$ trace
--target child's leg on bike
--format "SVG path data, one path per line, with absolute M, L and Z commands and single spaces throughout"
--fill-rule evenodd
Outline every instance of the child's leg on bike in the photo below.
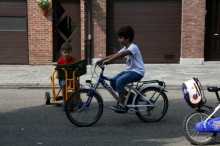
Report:
M 117 92 L 116 89 L 116 84 L 119 84 L 117 82 L 120 77 L 124 75 L 125 73 L 125 71 L 124 71 L 120 73 L 114 77 L 112 79 L 116 81 L 116 82 L 110 81 L 110 84 L 113 89 L 113 90 Z M 125 96 L 125 92 L 118 92 L 119 96 L 119 101 L 117 102 L 121 103 L 125 103 L 122 101 L 126 99 L 124 98 L 120 98 L 123 96 Z
M 115 82 L 110 82 L 111 85 L 113 89 L 117 92 L 118 92 L 119 96 L 119 106 L 117 105 L 111 108 L 111 109 L 125 112 L 126 110 L 127 112 L 127 109 L 125 105 L 124 106 L 125 97 L 126 89 L 125 91 L 125 86 L 130 83 L 140 81 L 138 80 L 142 80 L 140 79 L 144 77 L 143 76 L 135 72 L 131 71 L 124 71 L 120 73 L 114 77 L 112 78 L 117 81 L 114 83 Z

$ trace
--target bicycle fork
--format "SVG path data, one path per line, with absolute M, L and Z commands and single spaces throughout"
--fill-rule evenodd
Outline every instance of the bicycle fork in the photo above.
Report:
M 94 93 L 96 89 L 96 85 L 91 85 L 91 86 L 88 93 L 87 94 L 88 97 L 86 102 L 83 107 L 86 108 L 88 108 L 91 102 L 94 95 Z

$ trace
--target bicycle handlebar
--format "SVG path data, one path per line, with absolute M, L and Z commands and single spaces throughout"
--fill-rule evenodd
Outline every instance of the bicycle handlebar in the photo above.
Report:
M 99 65 L 97 66 L 100 67 L 102 69 L 102 73 L 103 72 L 105 68 L 102 64 L 103 62 L 104 61 L 100 60 L 96 62 L 95 66 Z

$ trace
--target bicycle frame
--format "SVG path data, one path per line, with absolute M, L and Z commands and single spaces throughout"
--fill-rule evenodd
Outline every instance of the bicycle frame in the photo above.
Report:
M 118 101 L 119 97 L 116 93 L 112 88 L 112 87 L 107 84 L 106 81 L 106 80 L 108 81 L 117 82 L 113 79 L 103 75 L 104 69 L 104 67 L 100 67 L 102 70 L 97 81 L 97 83 L 93 84 L 90 82 L 91 84 L 89 92 L 89 97 L 86 102 L 85 105 L 85 107 L 89 107 L 91 101 L 93 97 L 94 93 L 99 85 L 101 83 L 106 90 L 113 96 L 116 101 Z M 134 88 L 133 86 L 134 84 L 132 83 L 125 86 L 129 88 L 129 90 L 127 95 L 128 98 L 129 96 L 130 94 L 132 89 L 136 94 L 133 98 L 132 104 L 127 105 L 127 107 L 131 108 L 138 107 L 145 107 L 149 106 L 153 107 L 155 106 L 154 103 L 153 103 L 143 95 L 139 89 L 141 87 L 137 88 Z M 135 100 L 138 95 L 142 97 L 142 100 L 146 101 L 150 104 L 146 105 L 134 105 Z M 124 104 L 127 104 L 128 99 L 127 97 Z M 161 95 L 159 94 L 157 98 L 156 96 L 156 100 Z M 161 91 L 165 91 L 166 90 L 162 88 Z M 147 81 L 142 81 L 145 82 L 149 82 Z M 151 87 L 153 86 L 148 86 Z M 151 97 L 152 98 L 154 95 Z
M 202 121 L 198 123 L 195 125 L 195 129 L 200 132 L 207 132 L 220 133 L 220 117 L 215 118 L 211 119 L 211 118 L 220 108 L 220 103 L 214 110 L 209 117 L 204 120 L 206 121 Z

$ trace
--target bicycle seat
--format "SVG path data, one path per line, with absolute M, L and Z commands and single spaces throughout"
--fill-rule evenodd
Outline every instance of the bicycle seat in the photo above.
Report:
M 220 86 L 213 86 L 215 87 L 211 86 L 206 88 L 208 89 L 207 90 L 210 92 L 216 92 L 220 90 Z

